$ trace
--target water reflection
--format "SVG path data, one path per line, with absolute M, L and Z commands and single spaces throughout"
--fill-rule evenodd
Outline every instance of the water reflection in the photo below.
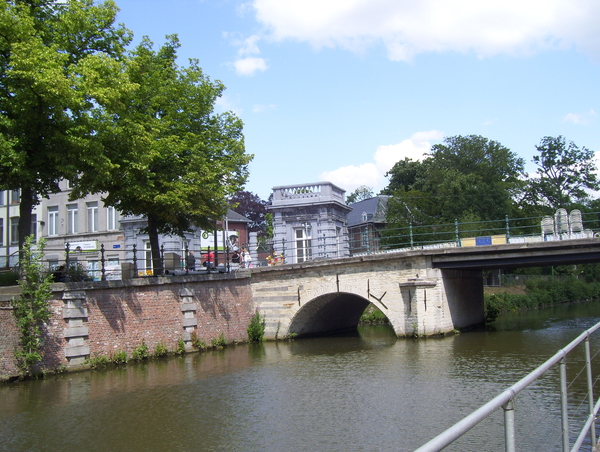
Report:
M 362 327 L 358 334 L 287 342 L 246 345 L 104 371 L 85 372 L 0 387 L 0 451 L 52 450 L 205 451 L 332 451 L 413 450 L 521 378 L 586 329 L 599 320 L 600 306 L 581 304 L 561 310 L 557 308 L 507 317 L 490 328 L 454 336 L 422 340 L 396 339 L 390 328 Z M 526 450 L 560 450 L 557 373 L 553 372 L 517 398 L 517 425 L 519 448 Z M 503 450 L 502 413 L 498 413 L 448 450 Z M 579 404 L 586 387 L 578 382 L 571 386 L 573 408 Z M 575 376 L 584 359 L 581 353 L 570 359 L 569 376 Z M 600 346 L 594 338 L 593 348 Z

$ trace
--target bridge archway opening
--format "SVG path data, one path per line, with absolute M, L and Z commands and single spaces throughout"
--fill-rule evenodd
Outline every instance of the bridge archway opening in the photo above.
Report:
M 308 302 L 301 307 L 292 320 L 289 329 L 289 333 L 297 334 L 297 337 L 308 337 L 321 336 L 357 330 L 358 324 L 362 314 L 369 305 L 369 301 L 364 298 L 354 294 L 337 292 L 329 294 L 322 295 Z

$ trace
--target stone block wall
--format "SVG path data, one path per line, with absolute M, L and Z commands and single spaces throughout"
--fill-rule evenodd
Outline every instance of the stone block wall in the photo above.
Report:
M 187 349 L 191 349 L 192 334 L 210 345 L 212 339 L 223 337 L 229 342 L 247 341 L 247 328 L 254 313 L 250 281 L 247 275 L 212 275 L 208 276 L 186 276 L 83 283 L 53 284 L 52 317 L 45 330 L 43 369 L 55 369 L 60 366 L 73 367 L 83 364 L 88 357 L 104 355 L 109 356 L 117 351 L 125 351 L 129 357 L 144 341 L 151 354 L 159 343 L 171 351 L 176 350 L 180 340 L 184 340 Z M 8 378 L 18 373 L 13 353 L 19 341 L 14 318 L 9 302 L 3 302 L 0 311 L 0 378 Z

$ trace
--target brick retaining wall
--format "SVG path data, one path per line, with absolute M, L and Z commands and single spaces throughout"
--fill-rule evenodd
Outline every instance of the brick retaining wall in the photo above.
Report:
M 44 369 L 54 369 L 64 365 L 68 367 L 79 366 L 90 356 L 109 355 L 117 351 L 126 351 L 128 356 L 144 341 L 151 354 L 159 343 L 165 345 L 170 352 L 176 350 L 180 340 L 184 340 L 187 349 L 191 349 L 192 333 L 208 344 L 222 336 L 229 342 L 247 341 L 247 328 L 254 313 L 249 275 L 216 275 L 154 278 L 87 283 L 53 284 L 52 314 L 44 340 L 45 354 L 43 364 Z M 18 374 L 14 357 L 14 348 L 18 339 L 14 318 L 8 302 L 2 302 L 0 312 L 0 380 Z

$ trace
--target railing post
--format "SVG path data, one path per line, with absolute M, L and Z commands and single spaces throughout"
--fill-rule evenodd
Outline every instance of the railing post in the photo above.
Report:
M 512 399 L 502 406 L 504 412 L 505 446 L 505 452 L 515 452 L 515 434 L 514 411 L 514 403 L 513 399 Z
M 70 244 L 67 242 L 65 245 L 65 254 L 66 252 L 65 259 L 65 273 L 64 278 L 65 282 L 69 282 L 71 281 L 70 272 L 71 274 L 70 259 Z
M 186 271 L 186 273 L 189 273 L 189 269 L 188 262 L 189 250 L 187 242 L 185 246 L 184 257 L 184 267 Z
M 459 220 L 455 219 L 455 238 L 457 246 L 460 246 L 459 230 L 458 221 Z
M 410 243 L 411 249 L 414 249 L 414 244 L 413 229 L 412 222 L 411 224 L 410 222 L 409 227 Z
M 282 253 L 284 257 L 283 262 L 284 263 L 286 263 L 286 259 L 285 242 L 285 238 L 282 238 Z
M 567 357 L 563 356 L 559 363 L 560 383 L 561 409 L 561 416 L 562 438 L 563 452 L 569 452 L 569 431 L 568 408 L 567 386 L 566 363 L 566 358 Z
M 105 271 L 106 273 L 105 266 L 105 253 L 104 244 L 101 244 L 101 261 L 100 259 L 101 265 L 101 281 L 106 281 L 106 276 Z
M 163 276 L 165 271 L 164 258 L 164 244 L 161 244 L 160 251 L 160 258 L 161 266 L 163 274 Z
M 132 248 L 133 254 L 133 277 L 136 278 L 138 277 L 137 258 L 136 249 L 136 244 L 134 243 Z
M 588 397 L 588 405 L 590 419 L 595 417 L 594 403 L 593 382 L 591 360 L 590 344 L 588 335 L 585 340 L 584 344 L 586 364 L 587 381 Z M 595 420 L 590 427 L 590 440 L 592 445 L 595 445 L 596 443 Z
M 510 232 L 509 219 L 508 215 L 505 216 L 506 228 L 506 238 L 507 244 L 510 236 Z

